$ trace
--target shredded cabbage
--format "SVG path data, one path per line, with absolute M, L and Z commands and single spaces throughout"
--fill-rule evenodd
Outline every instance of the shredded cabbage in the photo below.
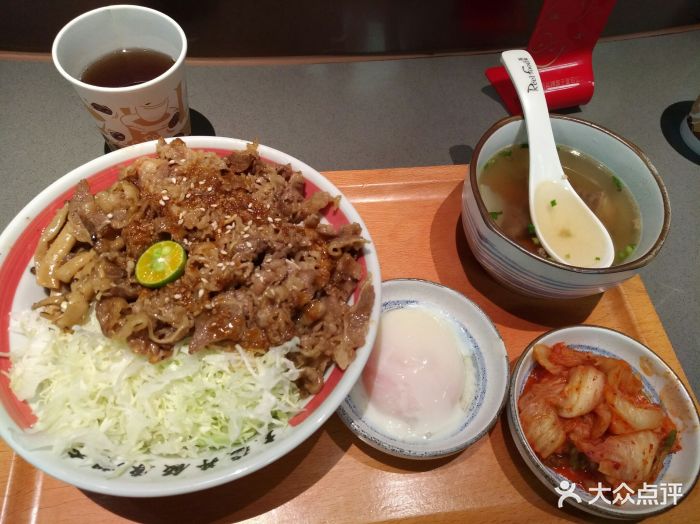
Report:
M 176 347 L 172 357 L 157 364 L 150 364 L 145 357 L 133 353 L 124 343 L 105 338 L 94 315 L 86 325 L 75 327 L 73 333 L 64 332 L 34 311 L 23 313 L 12 319 L 12 329 L 26 336 L 27 344 L 11 350 L 10 384 L 17 397 L 28 402 L 38 420 L 29 432 L 50 436 L 53 449 L 58 454 L 78 449 L 93 461 L 112 464 L 148 462 L 153 456 L 191 458 L 210 451 L 242 443 L 256 436 L 286 425 L 288 419 L 300 409 L 301 401 L 299 391 L 294 382 L 300 374 L 285 354 L 298 348 L 298 338 L 255 357 L 239 347 L 231 352 L 208 350 L 189 355 L 186 344 Z

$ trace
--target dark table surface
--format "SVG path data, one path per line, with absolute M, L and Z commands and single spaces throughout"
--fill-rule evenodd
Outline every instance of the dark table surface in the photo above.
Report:
M 434 165 L 469 162 L 472 149 L 488 126 L 508 114 L 488 85 L 483 69 L 498 64 L 498 53 L 476 55 L 329 63 L 236 64 L 192 62 L 187 71 L 190 105 L 202 118 L 195 128 L 205 132 L 209 123 L 217 135 L 257 140 L 301 159 L 319 170 L 333 170 Z M 668 190 L 672 211 L 671 230 L 661 254 L 641 274 L 694 391 L 700 391 L 700 358 L 697 351 L 700 338 L 700 166 L 698 160 L 677 144 L 680 121 L 700 92 L 700 30 L 672 34 L 599 43 L 594 52 L 595 93 L 592 100 L 572 114 L 608 127 L 640 146 L 656 166 Z M 103 143 L 71 87 L 60 77 L 47 57 L 0 57 L 0 228 L 5 227 L 21 208 L 49 183 L 79 165 L 103 153 Z

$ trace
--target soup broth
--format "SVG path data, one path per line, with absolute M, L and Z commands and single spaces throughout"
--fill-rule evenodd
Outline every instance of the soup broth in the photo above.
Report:
M 641 229 L 641 219 L 638 206 L 627 187 L 602 163 L 568 146 L 556 146 L 565 173 L 574 189 L 601 221 L 611 235 L 616 254 L 613 265 L 622 263 L 632 254 L 639 241 Z M 526 143 L 502 149 L 484 165 L 479 180 L 479 189 L 483 200 L 492 218 L 505 235 L 526 249 L 543 257 L 547 256 L 536 236 L 529 213 L 528 194 L 529 152 Z

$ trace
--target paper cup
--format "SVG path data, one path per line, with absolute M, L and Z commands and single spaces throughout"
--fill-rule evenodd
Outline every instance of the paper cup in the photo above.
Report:
M 700 155 L 700 95 L 693 104 L 687 117 L 681 123 L 680 129 L 682 138 L 685 142 L 696 154 Z
M 158 138 L 188 135 L 191 131 L 184 68 L 184 61 L 187 51 L 187 39 L 181 27 L 171 18 L 153 9 L 128 5 L 115 5 L 96 9 L 83 14 L 68 23 L 57 35 L 52 45 L 52 58 L 60 74 L 72 84 L 110 148 L 114 149 Z M 80 78 L 87 67 L 108 54 L 121 49 L 147 49 L 166 54 L 174 60 L 174 64 L 161 75 L 138 85 L 126 87 L 100 87 L 83 82 Z

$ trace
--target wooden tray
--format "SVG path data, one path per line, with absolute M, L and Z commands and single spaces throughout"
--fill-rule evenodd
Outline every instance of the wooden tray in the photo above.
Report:
M 436 522 L 503 522 L 588 521 L 592 518 L 574 509 L 557 510 L 556 499 L 530 472 L 515 448 L 503 416 L 488 435 L 457 456 L 434 461 L 420 462 L 389 457 L 359 442 L 335 414 L 324 426 L 298 448 L 274 464 L 240 480 L 202 492 L 174 497 L 153 499 L 119 498 L 85 492 L 47 476 L 26 463 L 0 441 L 0 486 L 5 494 L 0 517 L 1 522 L 227 522 L 256 517 L 261 522 L 372 522 L 399 519 Z M 413 277 L 438 281 L 461 292 L 478 304 L 495 321 L 513 362 L 532 339 L 551 328 L 578 323 L 596 324 L 619 329 L 652 348 L 688 383 L 639 276 L 602 295 L 574 301 L 558 302 L 533 300 L 511 293 L 492 280 L 477 263 L 467 246 L 460 220 L 462 182 L 467 171 L 466 165 L 433 167 L 331 172 L 325 174 L 349 197 L 365 220 L 379 253 L 383 279 Z M 696 488 L 682 504 L 654 520 L 666 522 L 688 522 L 700 515 L 700 494 Z

